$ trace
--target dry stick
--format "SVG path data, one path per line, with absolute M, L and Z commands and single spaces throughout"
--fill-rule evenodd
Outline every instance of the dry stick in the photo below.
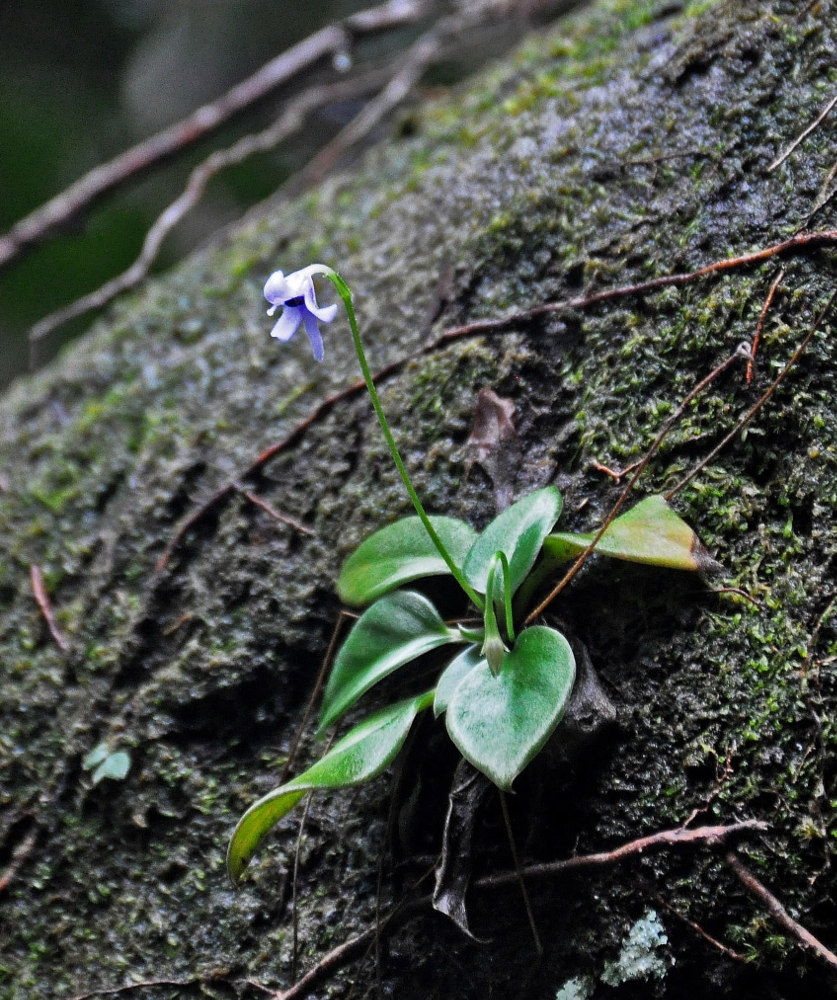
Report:
M 70 648 L 70 644 L 61 632 L 55 620 L 50 601 L 46 588 L 42 572 L 38 565 L 32 564 L 30 568 L 30 575 L 32 588 L 35 599 L 47 624 L 52 638 L 63 652 L 67 652 Z
M 296 980 L 298 959 L 299 939 L 299 920 L 297 904 L 298 894 L 298 886 L 299 864 L 303 835 L 313 796 L 313 789 L 306 796 L 305 806 L 299 823 L 294 853 L 294 860 L 292 878 L 292 894 L 291 898 L 292 914 L 292 942 L 291 965 L 291 979 Z
M 156 563 L 155 575 L 162 573 L 185 534 L 205 516 L 217 507 L 236 490 L 235 482 L 241 482 L 258 472 L 270 459 L 296 442 L 312 424 L 325 415 L 339 403 L 365 388 L 365 382 L 361 379 L 351 385 L 333 394 L 314 407 L 307 417 L 294 427 L 285 438 L 267 448 L 252 462 L 235 476 L 235 481 L 228 481 L 203 502 L 178 526 L 168 544 Z M 405 363 L 406 358 L 381 370 L 387 372 Z M 380 372 L 375 375 L 376 380 L 382 376 Z
M 591 460 L 591 466 L 595 469 L 606 474 L 617 482 L 637 467 L 638 462 L 633 463 L 623 470 L 619 471 L 610 468 L 595 460 Z
M 757 325 L 751 348 L 751 356 L 748 360 L 746 375 L 746 379 L 747 385 L 750 385 L 753 377 L 755 358 L 767 314 L 771 305 L 777 289 L 785 274 L 784 269 L 780 269 L 771 285 L 763 306 Z
M 747 820 L 724 826 L 699 827 L 689 830 L 681 828 L 664 831 L 623 844 L 611 851 L 571 858 L 546 864 L 526 867 L 521 870 L 522 877 L 553 877 L 589 868 L 607 867 L 629 857 L 672 846 L 718 845 L 731 836 L 769 829 L 766 823 L 754 820 Z M 433 896 L 429 894 L 398 905 L 385 916 L 378 927 L 372 927 L 329 952 L 296 983 L 288 989 L 274 993 L 274 1000 L 299 1000 L 308 995 L 329 975 L 366 949 L 377 933 L 391 932 L 401 926 L 407 919 L 431 906 Z M 476 888 L 490 889 L 517 883 L 519 876 L 516 871 L 482 878 L 474 883 Z
M 127 269 L 94 291 L 51 313 L 36 324 L 29 333 L 30 344 L 36 344 L 66 322 L 89 311 L 102 308 L 122 293 L 137 286 L 148 274 L 167 235 L 200 201 L 211 179 L 224 169 L 237 164 L 260 152 L 266 152 L 303 127 L 307 115 L 319 107 L 365 93 L 384 83 L 392 73 L 379 70 L 351 80 L 309 89 L 291 101 L 282 115 L 269 127 L 258 133 L 244 137 L 227 149 L 216 151 L 191 172 L 183 192 L 158 217 L 146 234 L 140 254 Z
M 837 229 L 798 233 L 779 243 L 737 257 L 724 259 L 690 272 L 666 275 L 631 285 L 602 290 L 587 296 L 551 302 L 499 318 L 479 320 L 448 330 L 446 334 L 448 339 L 484 332 L 490 332 L 517 324 L 525 323 L 546 314 L 565 311 L 585 309 L 596 304 L 655 291 L 667 287 L 683 285 L 706 276 L 759 263 L 772 257 L 822 244 L 837 243 Z
M 104 987 L 76 995 L 69 1000 L 91 1000 L 95 997 L 110 996 L 158 987 L 173 987 L 180 988 L 213 983 L 227 983 L 233 985 L 248 985 L 272 996 L 276 996 L 273 990 L 256 981 L 249 979 L 229 979 L 222 975 L 209 975 L 205 976 L 194 976 L 178 980 L 174 979 L 158 979 L 139 981 L 116 987 Z
M 683 922 L 724 954 L 737 961 L 747 964 L 751 961 L 749 957 L 733 950 L 719 941 L 702 928 L 699 924 L 692 920 L 665 900 L 661 894 L 655 892 L 655 898 L 658 903 Z
M 787 149 L 774 160 L 767 169 L 768 173 L 772 172 L 786 160 L 791 154 L 819 125 L 837 104 L 837 95 L 835 95 L 812 124 L 807 127 L 790 145 Z
M 479 320 L 448 329 L 419 350 L 394 361 L 379 369 L 373 376 L 375 383 L 420 357 L 432 353 L 451 341 L 476 334 L 498 332 L 520 324 L 524 324 L 544 314 L 563 311 L 584 309 L 606 301 L 652 292 L 664 287 L 681 285 L 718 272 L 751 265 L 781 254 L 804 249 L 821 243 L 837 243 L 837 229 L 798 234 L 785 241 L 739 257 L 722 260 L 688 273 L 663 276 L 632 285 L 603 290 L 584 297 L 556 301 L 494 319 Z M 242 481 L 252 475 L 277 454 L 294 444 L 309 427 L 333 409 L 340 402 L 365 389 L 364 380 L 358 380 L 319 403 L 284 439 L 268 448 L 236 477 Z M 229 481 L 195 509 L 178 527 L 156 565 L 155 572 L 158 576 L 164 569 L 185 534 L 207 514 L 219 506 L 235 488 Z
M 528 866 L 522 869 L 522 876 L 540 878 L 564 875 L 580 870 L 610 865 L 630 856 L 641 855 L 647 851 L 669 847 L 704 843 L 715 846 L 730 836 L 748 832 L 765 831 L 769 828 L 766 822 L 755 820 L 744 820 L 733 824 L 690 828 L 681 827 L 663 831 L 627 842 L 612 850 L 589 855 L 576 856 L 561 860 Z M 481 878 L 474 883 L 475 888 L 492 888 L 515 883 L 518 877 L 515 871 Z
M 509 814 L 505 792 L 500 788 L 498 791 L 505 828 L 515 871 L 520 887 L 528 920 L 532 934 L 536 951 L 539 957 L 543 957 L 544 951 L 540 936 L 537 927 L 528 892 L 522 874 L 517 850 Z
M 733 363 L 742 356 L 740 344 L 737 349 L 691 390 L 665 423 L 646 453 L 636 466 L 635 470 L 619 497 L 590 543 L 578 557 L 567 572 L 538 606 L 525 618 L 524 625 L 528 625 L 537 618 L 568 584 L 578 572 L 617 515 L 647 465 L 662 443 L 674 424 L 678 420 L 692 400 L 727 369 Z
M 0 893 L 4 892 L 9 885 L 16 877 L 24 863 L 35 847 L 39 830 L 36 825 L 27 834 L 13 849 L 10 863 L 0 878 Z
M 293 527 L 300 532 L 313 537 L 316 533 L 312 529 L 288 516 L 276 511 L 272 506 L 252 492 L 248 490 L 239 483 L 233 483 L 233 487 L 252 503 L 265 511 L 269 516 L 278 521 Z
M 665 494 L 665 499 L 669 499 L 692 481 L 699 473 L 735 436 L 752 418 L 765 403 L 785 378 L 802 354 L 813 337 L 822 320 L 830 308 L 837 294 L 836 289 L 829 298 L 826 304 L 814 320 L 808 332 L 796 351 L 779 374 L 759 399 L 736 424 L 733 428 L 711 452 L 683 479 Z
M 295 759 L 304 732 L 306 728 L 326 675 L 331 665 L 343 622 L 350 615 L 342 609 L 334 627 L 330 641 L 302 719 L 298 728 L 284 767 L 281 774 L 279 784 L 285 784 Z
M 18 222 L 0 240 L 0 271 L 55 229 L 89 208 L 106 194 L 171 157 L 228 122 L 236 115 L 258 102 L 280 85 L 290 80 L 325 57 L 343 52 L 353 38 L 375 33 L 422 19 L 430 9 L 426 0 L 391 0 L 383 5 L 362 11 L 311 35 L 264 65 L 254 74 L 231 89 L 215 102 L 202 106 L 186 118 L 129 149 L 112 160 L 93 169 L 60 194 Z
M 764 606 L 757 600 L 741 588 L 733 587 L 723 587 L 719 588 L 708 588 L 708 592 L 720 595 L 723 594 L 733 594 L 742 598 L 749 602 L 761 612 L 765 610 Z
M 394 930 L 415 914 L 427 909 L 431 901 L 431 895 L 426 895 L 395 906 L 383 919 L 380 924 L 372 927 L 343 943 L 327 954 L 299 980 L 286 990 L 272 993 L 273 1000 L 297 1000 L 308 995 L 333 972 L 345 965 L 355 957 L 366 951 L 373 942 L 376 934 Z
M 302 719 L 298 727 L 279 781 L 280 786 L 286 783 L 304 732 L 333 657 L 343 621 L 347 615 L 342 610 L 335 624 L 330 641 Z M 294 855 L 294 862 L 292 880 L 292 978 L 296 977 L 298 953 L 298 924 L 297 897 L 299 860 L 302 838 L 309 811 L 313 793 L 309 792 L 299 826 Z M 327 753 L 333 741 L 331 736 L 324 752 Z
M 734 853 L 730 852 L 726 855 L 726 862 L 746 888 L 760 899 L 772 916 L 805 947 L 811 950 L 833 967 L 837 969 L 837 955 L 826 947 L 803 926 L 793 919 L 777 898 L 749 871 Z
M 316 184 L 337 161 L 345 151 L 364 137 L 395 107 L 407 97 L 427 67 L 439 52 L 441 42 L 436 32 L 431 32 L 418 40 L 399 61 L 404 67 L 387 84 L 381 92 L 365 106 L 362 110 L 329 144 L 324 147 L 302 171 L 300 181 L 305 185 Z

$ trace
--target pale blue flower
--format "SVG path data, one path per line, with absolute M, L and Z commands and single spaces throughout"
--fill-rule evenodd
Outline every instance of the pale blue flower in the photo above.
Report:
M 267 315 L 273 315 L 278 308 L 282 307 L 282 313 L 271 331 L 271 336 L 284 342 L 292 338 L 302 322 L 312 346 L 315 359 L 321 362 L 323 358 L 323 345 L 318 322 L 331 322 L 337 314 L 337 304 L 321 307 L 317 305 L 313 278 L 315 274 L 330 273 L 330 269 L 318 264 L 314 264 L 285 276 L 281 270 L 270 275 L 264 287 L 264 296 L 272 304 Z

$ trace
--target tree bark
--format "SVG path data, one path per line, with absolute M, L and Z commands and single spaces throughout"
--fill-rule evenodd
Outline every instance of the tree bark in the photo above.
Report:
M 268 203 L 218 243 L 125 302 L 44 373 L 16 384 L 0 401 L 0 657 L 4 686 L 0 764 L 4 997 L 68 997 L 149 980 L 143 996 L 257 996 L 292 985 L 291 875 L 300 810 L 281 822 L 238 891 L 226 884 L 223 852 L 238 815 L 279 780 L 340 613 L 333 585 L 341 561 L 367 533 L 410 510 L 357 377 L 347 322 L 325 327 L 326 361 L 317 366 L 303 337 L 286 346 L 270 341 L 260 290 L 268 273 L 325 261 L 350 282 L 373 369 L 388 368 L 378 388 L 427 509 L 484 525 L 494 512 L 495 485 L 464 452 L 479 389 L 513 400 L 521 448 L 513 495 L 556 481 L 564 495 L 563 530 L 591 530 L 606 514 L 620 489 L 599 466 L 622 470 L 640 457 L 687 392 L 756 331 L 779 267 L 785 271 L 764 315 L 753 380 L 735 363 L 686 410 L 638 482 L 636 496 L 668 491 L 730 431 L 786 363 L 823 308 L 834 284 L 832 236 L 644 292 L 630 287 L 783 243 L 801 229 L 833 230 L 833 125 L 827 117 L 777 166 L 773 163 L 831 99 L 837 66 L 834 5 L 752 2 L 653 8 L 606 0 L 571 14 L 459 94 L 422 105 L 398 137 L 294 204 Z M 618 716 L 618 730 L 570 762 L 536 763 L 520 778 L 511 814 L 524 864 L 604 851 L 667 828 L 761 820 L 734 848 L 793 919 L 782 926 L 724 862 L 725 847 L 680 846 L 528 887 L 545 954 L 538 960 L 518 890 L 488 883 L 468 900 L 472 930 L 491 944 L 473 944 L 440 917 L 420 909 L 371 957 L 328 971 L 329 994 L 389 996 L 531 997 L 781 995 L 825 989 L 835 971 L 787 929 L 795 921 L 833 951 L 834 757 L 835 372 L 834 313 L 826 310 L 805 353 L 750 422 L 672 501 L 725 568 L 721 581 L 594 558 L 550 609 L 583 641 Z M 312 800 L 299 855 L 297 976 L 375 921 L 379 858 L 382 908 L 403 896 L 438 846 L 451 767 L 435 733 L 421 730 L 397 780 Z M 497 808 L 489 805 L 475 836 L 476 876 L 512 867 Z M 83 757 L 100 743 L 132 755 L 127 777 L 93 782 Z M 402 827 L 400 866 L 389 863 L 387 818 L 392 800 Z M 294 770 L 322 753 L 308 728 Z M 544 302 L 574 303 L 535 315 Z

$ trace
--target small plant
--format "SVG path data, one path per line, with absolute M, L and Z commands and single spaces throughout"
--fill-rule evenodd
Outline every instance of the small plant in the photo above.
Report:
M 563 503 L 555 486 L 538 489 L 504 510 L 479 535 L 467 523 L 452 517 L 427 515 L 410 481 L 381 408 L 359 336 L 349 287 L 334 271 L 320 264 L 286 276 L 279 271 L 269 278 L 264 291 L 273 311 L 284 308 L 271 334 L 288 341 L 303 322 L 318 361 L 324 356 L 318 323 L 332 321 L 337 307 L 317 307 L 312 278 L 320 273 L 333 282 L 346 308 L 362 372 L 388 446 L 417 513 L 372 533 L 343 564 L 336 588 L 345 604 L 366 608 L 353 626 L 336 657 L 325 688 L 319 720 L 320 734 L 336 723 L 376 684 L 431 651 L 450 646 L 452 655 L 441 670 L 434 687 L 376 712 L 351 730 L 309 769 L 261 798 L 243 814 L 231 838 L 227 856 L 229 876 L 237 882 L 265 834 L 311 790 L 349 787 L 377 776 L 395 759 L 419 713 L 431 709 L 437 718 L 443 716 L 448 735 L 463 756 L 504 791 L 541 750 L 561 720 L 573 690 L 576 663 L 569 642 L 556 628 L 532 622 L 541 609 L 530 610 L 538 585 L 587 550 L 598 534 L 553 533 Z M 612 522 L 596 542 L 596 552 L 615 558 L 695 571 L 711 563 L 693 531 L 660 496 L 649 496 Z M 469 599 L 474 615 L 449 626 L 428 597 L 408 586 L 421 578 L 452 575 Z

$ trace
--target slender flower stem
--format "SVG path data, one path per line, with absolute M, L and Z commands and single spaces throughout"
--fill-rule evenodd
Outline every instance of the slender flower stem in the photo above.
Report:
M 482 611 L 484 607 L 483 600 L 466 581 L 461 571 L 456 565 L 429 519 L 413 486 L 402 460 L 383 411 L 361 341 L 352 302 L 351 291 L 346 283 L 336 272 L 323 266 L 321 273 L 332 281 L 345 306 L 352 332 L 356 351 L 365 383 L 392 457 L 416 511 L 430 538 L 455 578 L 472 602 Z

